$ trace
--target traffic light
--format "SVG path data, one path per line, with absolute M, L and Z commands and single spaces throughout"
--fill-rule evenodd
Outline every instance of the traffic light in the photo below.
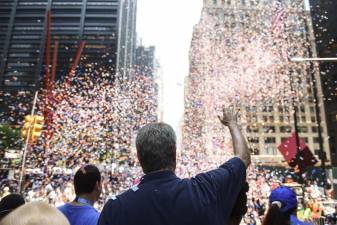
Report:
M 32 141 L 36 141 L 41 134 L 42 132 L 44 121 L 44 117 L 42 116 L 35 116 L 34 119 L 34 123 L 32 129 L 32 133 L 31 137 Z
M 27 138 L 28 132 L 30 128 L 30 135 L 29 140 L 34 142 L 34 140 L 35 142 L 40 135 L 41 135 L 43 127 L 44 119 L 44 117 L 43 116 L 33 115 L 35 116 L 33 116 L 29 115 L 25 116 L 25 121 L 22 130 L 22 137 Z
M 34 121 L 34 116 L 28 115 L 26 117 L 25 115 L 24 124 L 21 132 L 22 136 L 22 137 L 26 138 L 27 137 L 29 128 L 31 127 Z

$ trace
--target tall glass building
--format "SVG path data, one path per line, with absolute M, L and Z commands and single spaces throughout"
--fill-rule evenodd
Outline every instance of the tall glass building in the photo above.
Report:
M 1 0 L 0 6 L 0 90 L 10 91 L 23 90 L 34 90 L 38 85 L 43 73 L 46 29 L 46 11 L 50 10 L 52 15 L 51 22 L 51 49 L 53 49 L 54 41 L 59 40 L 58 63 L 56 76 L 58 79 L 65 76 L 69 70 L 70 65 L 80 41 L 84 40 L 86 43 L 82 58 L 82 63 L 95 63 L 99 66 L 103 66 L 110 69 L 115 72 L 116 70 L 117 60 L 123 60 L 121 67 L 130 67 L 132 60 L 127 61 L 125 55 L 130 56 L 134 48 L 135 32 L 136 4 L 136 0 L 74 0 L 70 1 L 66 0 Z M 123 48 L 123 56 L 120 57 L 116 52 L 121 52 Z

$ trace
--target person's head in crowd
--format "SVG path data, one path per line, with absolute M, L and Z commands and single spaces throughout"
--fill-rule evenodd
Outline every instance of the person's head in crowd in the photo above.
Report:
M 82 166 L 76 173 L 74 177 L 74 187 L 77 198 L 80 197 L 84 198 L 92 202 L 93 203 L 97 201 L 98 200 L 102 190 L 101 177 L 100 171 L 99 170 L 96 166 L 92 165 L 85 165 L 87 166 Z
M 272 191 L 269 197 L 269 208 L 263 222 L 263 225 L 286 225 L 290 224 L 291 215 L 295 215 L 297 211 L 297 207 L 298 203 L 297 199 L 296 194 L 291 188 L 283 186 L 281 186 Z
M 163 123 L 153 123 L 145 126 L 140 129 L 137 136 L 136 141 L 137 154 L 139 161 L 144 173 L 146 174 L 157 171 L 164 170 L 168 170 L 175 171 L 176 165 L 176 136 L 174 131 L 170 125 Z
M 0 204 L 0 220 L 12 211 L 22 205 L 25 204 L 25 200 L 24 199 L 21 195 L 17 194 L 10 194 L 1 199 Z
M 228 225 L 238 225 L 240 224 L 243 217 L 247 212 L 248 211 L 247 202 L 247 193 L 249 190 L 249 186 L 247 182 L 246 181 L 240 192 L 237 198 L 234 206 L 230 215 L 230 218 L 227 224 Z
M 21 206 L 13 211 L 5 217 L 0 221 L 0 225 L 70 225 L 68 221 L 64 215 L 59 211 L 55 208 L 46 203 L 42 202 L 32 202 Z
M 6 187 L 3 188 L 3 192 L 2 197 L 4 197 L 10 194 L 10 188 L 6 186 Z

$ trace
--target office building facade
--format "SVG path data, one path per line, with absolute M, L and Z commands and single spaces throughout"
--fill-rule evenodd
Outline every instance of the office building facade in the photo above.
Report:
M 156 68 L 155 61 L 155 48 L 154 46 L 146 47 L 141 45 L 136 48 L 135 56 L 134 67 L 136 74 L 138 74 L 153 77 L 155 72 L 155 66 Z
M 337 45 L 337 30 L 336 25 L 337 17 L 336 13 L 337 7 L 337 1 L 329 1 L 311 0 L 312 8 L 312 15 L 313 21 L 316 25 L 314 28 L 318 53 L 318 56 L 323 58 L 336 57 Z M 322 84 L 325 98 L 325 104 L 327 116 L 327 121 L 329 140 L 331 151 L 332 166 L 337 167 L 337 62 L 320 62 Z
M 326 153 L 326 159 L 330 164 L 330 154 L 323 96 L 319 73 L 318 64 L 305 65 L 288 62 L 290 56 L 317 56 L 313 35 L 309 5 L 307 1 L 281 1 L 285 17 L 279 20 L 279 24 L 286 24 L 282 28 L 277 37 L 273 37 L 273 19 L 278 12 L 269 6 L 280 1 L 218 0 L 205 0 L 200 23 L 195 26 L 190 53 L 190 74 L 186 81 L 185 94 L 185 117 L 183 129 L 183 147 L 185 151 L 196 149 L 214 155 L 214 148 L 228 148 L 231 144 L 229 134 L 225 138 L 225 131 L 219 124 L 217 114 L 221 113 L 221 107 L 219 103 L 229 95 L 235 93 L 231 105 L 240 111 L 241 123 L 248 140 L 254 162 L 266 165 L 286 165 L 277 147 L 283 142 L 290 137 L 295 130 L 294 109 L 296 109 L 297 131 L 318 160 L 321 154 L 320 149 Z M 275 80 L 280 75 L 287 77 L 286 85 L 282 86 L 276 83 L 285 82 L 277 80 L 270 88 L 269 85 L 258 87 L 256 94 L 248 91 L 250 87 L 255 88 L 254 82 L 270 83 L 263 81 L 273 76 Z M 251 83 L 245 81 L 241 82 L 236 79 L 246 79 L 246 75 L 260 63 L 268 65 L 259 66 L 256 70 Z M 278 53 L 252 46 L 269 46 L 262 41 L 269 41 L 271 48 L 281 49 L 286 45 L 284 52 Z M 230 77 L 222 80 L 222 75 L 230 72 L 235 69 L 241 78 Z M 246 88 L 236 87 L 228 87 L 227 83 L 241 84 Z M 271 64 L 267 58 L 273 58 L 275 54 L 279 54 Z M 241 70 L 251 59 L 252 63 L 242 72 Z M 237 55 L 233 55 L 230 51 L 237 51 Z M 273 87 L 281 88 L 280 90 L 273 90 Z M 228 68 L 219 72 L 219 68 Z M 221 103 L 225 106 L 229 101 Z M 241 45 L 247 40 L 247 45 Z M 292 46 L 291 43 L 300 43 Z M 241 89 L 241 93 L 235 89 Z M 225 61 L 225 65 L 220 64 Z M 218 60 L 219 64 L 214 63 Z M 265 75 L 262 79 L 258 78 Z
M 136 35 L 137 0 L 120 0 L 119 11 L 119 22 L 120 26 L 118 28 L 118 37 L 119 35 L 118 43 L 117 68 L 117 72 L 119 76 L 125 78 L 129 77 L 132 73 L 132 68 L 134 64 L 135 57 L 136 43 L 137 38 Z
M 135 38 L 135 22 L 125 24 L 125 21 L 135 21 L 136 7 L 136 0 L 76 0 L 72 1 L 64 0 L 6 0 L 0 2 L 0 57 L 1 62 L 0 67 L 0 90 L 34 90 L 39 86 L 39 82 L 43 74 L 45 46 L 46 40 L 46 11 L 51 10 L 51 50 L 53 49 L 55 40 L 59 41 L 57 74 L 56 78 L 63 78 L 69 71 L 69 67 L 81 40 L 86 42 L 84 50 L 82 54 L 81 62 L 84 67 L 86 63 L 91 63 L 98 67 L 102 66 L 108 69 L 114 73 L 116 70 L 117 60 L 122 58 L 118 56 L 118 50 L 124 49 L 123 54 L 132 55 L 130 46 Z M 134 6 L 130 7 L 131 1 Z M 124 65 L 132 62 L 127 61 Z M 128 12 L 132 10 L 132 15 Z

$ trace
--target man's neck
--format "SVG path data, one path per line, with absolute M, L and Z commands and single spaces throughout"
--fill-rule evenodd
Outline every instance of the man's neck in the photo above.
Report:
M 157 171 L 152 171 L 148 173 L 146 173 L 146 175 L 150 174 L 154 174 L 159 172 L 168 171 L 173 171 L 171 172 L 175 173 L 175 171 L 171 169 L 167 168 L 163 168 L 165 169 L 155 170 Z
M 78 196 L 76 196 L 82 199 L 87 200 L 92 206 L 96 201 L 96 197 L 92 194 L 82 194 Z M 83 205 L 84 203 L 85 205 L 85 203 L 78 201 L 75 202 L 75 203 Z

